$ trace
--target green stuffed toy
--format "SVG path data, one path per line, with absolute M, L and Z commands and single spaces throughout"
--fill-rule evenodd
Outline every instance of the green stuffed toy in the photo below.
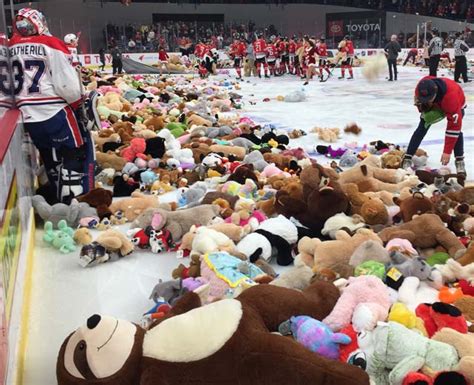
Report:
M 187 127 L 185 124 L 176 122 L 171 122 L 166 125 L 166 127 L 176 139 L 177 138 L 183 135 Z
M 432 109 L 432 110 L 425 112 L 422 113 L 422 117 L 425 122 L 425 128 L 427 129 L 432 125 L 439 122 L 445 118 L 445 116 L 444 112 L 438 109 Z
M 384 281 L 385 277 L 385 273 L 386 273 L 384 264 L 376 261 L 368 260 L 370 261 L 366 261 L 359 265 L 355 268 L 354 276 L 368 275 L 372 275 L 377 277 Z
M 60 220 L 58 223 L 58 229 L 54 230 L 52 222 L 46 221 L 44 227 L 44 231 L 43 240 L 48 244 L 59 250 L 62 253 L 68 253 L 76 250 L 75 242 L 73 238 L 74 230 L 68 226 L 65 220 Z
M 426 261 L 429 265 L 433 267 L 436 265 L 442 265 L 446 264 L 447 260 L 451 258 L 449 254 L 444 252 L 437 252 L 427 258 Z
M 411 372 L 416 372 L 423 368 L 436 372 L 454 370 L 460 361 L 456 350 L 453 346 L 427 338 L 414 331 L 407 328 L 399 323 L 391 321 L 387 323 L 379 322 L 377 327 L 373 331 L 362 333 L 358 337 L 359 348 L 365 353 L 367 361 L 367 372 L 377 385 L 401 385 L 407 374 Z

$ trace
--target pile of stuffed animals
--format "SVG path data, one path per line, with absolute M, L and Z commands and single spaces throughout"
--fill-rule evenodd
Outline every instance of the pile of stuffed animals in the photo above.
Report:
M 58 385 L 100 384 L 105 385 L 213 384 L 420 385 L 474 385 L 474 219 L 474 188 L 447 169 L 431 170 L 426 167 L 427 152 L 418 151 L 413 171 L 399 169 L 403 148 L 377 140 L 361 148 L 349 143 L 343 148 L 325 146 L 344 134 L 358 134 L 361 128 L 351 123 L 345 130 L 314 128 L 314 149 L 296 145 L 298 132 L 280 132 L 271 127 L 257 124 L 237 111 L 243 103 L 236 87 L 214 80 L 191 79 L 185 76 L 163 78 L 140 76 L 101 79 L 88 85 L 102 93 L 98 103 L 103 127 L 94 134 L 98 167 L 95 188 L 67 206 L 39 195 L 33 199 L 35 211 L 45 222 L 44 242 L 64 253 L 74 253 L 82 266 L 90 268 L 100 263 L 115 263 L 135 252 L 176 253 L 179 259 L 171 277 L 162 277 L 150 291 L 150 307 L 140 325 L 95 314 L 64 341 L 57 362 Z M 314 150 L 322 155 L 312 158 Z

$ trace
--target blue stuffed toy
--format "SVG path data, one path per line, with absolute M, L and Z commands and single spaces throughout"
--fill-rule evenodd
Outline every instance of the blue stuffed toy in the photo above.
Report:
M 285 335 L 292 334 L 295 340 L 310 350 L 323 356 L 330 359 L 338 359 L 340 354 L 339 349 L 339 344 L 346 345 L 351 343 L 351 338 L 345 334 L 341 333 L 335 333 L 326 325 L 322 322 L 307 316 L 295 316 L 280 325 L 279 329 L 280 333 Z

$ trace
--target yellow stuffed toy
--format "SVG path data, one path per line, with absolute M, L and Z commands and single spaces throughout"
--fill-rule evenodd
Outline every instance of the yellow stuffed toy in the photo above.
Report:
M 392 305 L 388 318 L 388 321 L 393 321 L 403 325 L 408 328 L 418 332 L 422 335 L 428 337 L 423 320 L 416 316 L 416 314 L 410 310 L 408 308 L 404 303 L 397 302 Z

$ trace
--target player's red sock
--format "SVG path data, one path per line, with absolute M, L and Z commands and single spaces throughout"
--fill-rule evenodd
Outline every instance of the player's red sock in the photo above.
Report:
M 268 76 L 268 65 L 266 64 L 264 64 L 264 72 L 265 76 Z
M 349 67 L 349 71 L 350 77 L 353 77 L 353 71 L 352 67 Z
M 239 78 L 241 77 L 241 68 L 236 68 L 236 71 Z
M 341 76 L 344 77 L 345 77 L 345 66 L 341 66 Z

